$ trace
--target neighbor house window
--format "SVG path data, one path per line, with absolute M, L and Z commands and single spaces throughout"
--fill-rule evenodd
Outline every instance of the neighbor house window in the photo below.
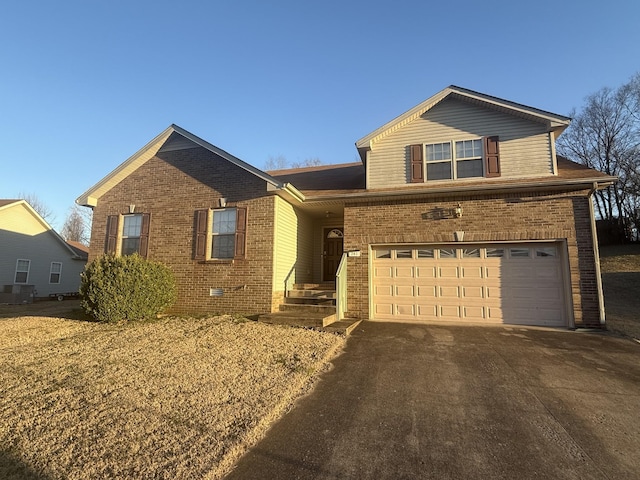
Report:
M 241 258 L 245 257 L 246 227 L 246 207 L 233 207 L 231 208 L 209 209 L 196 211 L 196 227 L 195 250 L 194 258 L 198 260 L 228 260 Z
M 117 255 L 129 255 L 137 253 L 146 258 L 148 251 L 148 247 L 150 220 L 150 214 L 146 213 L 135 214 L 109 215 L 107 225 L 107 242 L 105 252 Z
M 26 259 L 17 259 L 14 283 L 19 284 L 25 284 L 28 282 L 28 278 L 30 267 L 30 260 Z
M 53 262 L 51 263 L 50 272 L 50 279 L 49 283 L 52 284 L 59 284 L 61 279 L 62 263 L 60 262 Z
M 448 180 L 482 177 L 496 177 L 500 175 L 499 149 L 497 136 L 490 137 L 437 143 L 409 145 L 410 163 L 410 181 L 414 183 L 427 181 Z

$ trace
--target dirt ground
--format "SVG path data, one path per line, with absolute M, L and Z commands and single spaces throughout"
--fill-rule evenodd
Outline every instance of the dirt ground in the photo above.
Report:
M 317 376 L 341 350 L 345 339 L 336 335 L 297 328 L 268 325 L 229 316 L 196 319 L 168 318 L 153 322 L 115 325 L 81 321 L 78 301 L 63 301 L 0 308 L 0 389 L 0 478 L 5 480 L 44 479 L 117 479 L 148 478 L 163 479 L 220 478 L 242 453 L 264 435 L 268 427 L 310 389 Z

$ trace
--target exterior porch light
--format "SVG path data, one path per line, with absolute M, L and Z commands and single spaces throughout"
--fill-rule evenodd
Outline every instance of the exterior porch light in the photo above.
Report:
M 220 199 L 219 197 L 219 207 L 221 208 L 225 208 L 227 204 L 227 199 L 225 197 L 221 197 Z
M 455 214 L 456 218 L 458 218 L 462 217 L 463 211 L 462 207 L 460 203 L 459 202 L 457 206 L 455 209 Z

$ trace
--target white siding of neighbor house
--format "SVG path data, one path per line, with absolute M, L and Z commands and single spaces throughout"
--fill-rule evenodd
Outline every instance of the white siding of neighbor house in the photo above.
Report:
M 282 199 L 274 196 L 275 204 L 274 229 L 274 266 L 273 289 L 274 293 L 285 291 L 285 282 L 290 290 L 294 283 L 310 283 L 312 278 L 313 227 L 311 220 L 304 214 Z
M 80 284 L 80 274 L 83 270 L 85 265 L 84 261 L 72 259 L 73 255 L 53 233 L 41 223 L 21 204 L 3 209 L 0 213 L 0 293 L 5 285 L 14 285 L 17 259 L 30 260 L 30 268 L 26 285 L 35 285 L 38 297 L 45 297 L 52 293 L 58 293 L 77 292 Z M 49 284 L 51 262 L 62 262 L 62 272 L 59 284 Z
M 455 99 L 447 99 L 434 107 L 419 118 L 374 143 L 369 158 L 367 188 L 378 188 L 410 184 L 409 167 L 410 169 L 409 145 L 421 143 L 438 143 L 454 140 L 467 140 L 487 136 L 499 135 L 500 145 L 501 178 L 533 177 L 554 174 L 554 160 L 550 136 L 543 124 L 507 114 Z

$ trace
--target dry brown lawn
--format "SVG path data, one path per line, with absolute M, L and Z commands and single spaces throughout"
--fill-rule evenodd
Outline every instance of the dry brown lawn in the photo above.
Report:
M 601 265 L 605 303 L 607 328 L 615 332 L 640 339 L 640 245 L 601 246 Z
M 269 425 L 291 407 L 295 399 L 309 391 L 317 375 L 342 348 L 345 339 L 331 334 L 296 328 L 267 325 L 228 316 L 201 319 L 167 318 L 155 322 L 115 325 L 92 323 L 75 319 L 81 316 L 75 301 L 39 305 L 65 318 L 28 316 L 30 306 L 0 307 L 0 479 L 116 479 L 149 478 L 165 479 L 220 478 L 246 449 L 264 435 Z M 6 318 L 17 313 L 24 316 Z

